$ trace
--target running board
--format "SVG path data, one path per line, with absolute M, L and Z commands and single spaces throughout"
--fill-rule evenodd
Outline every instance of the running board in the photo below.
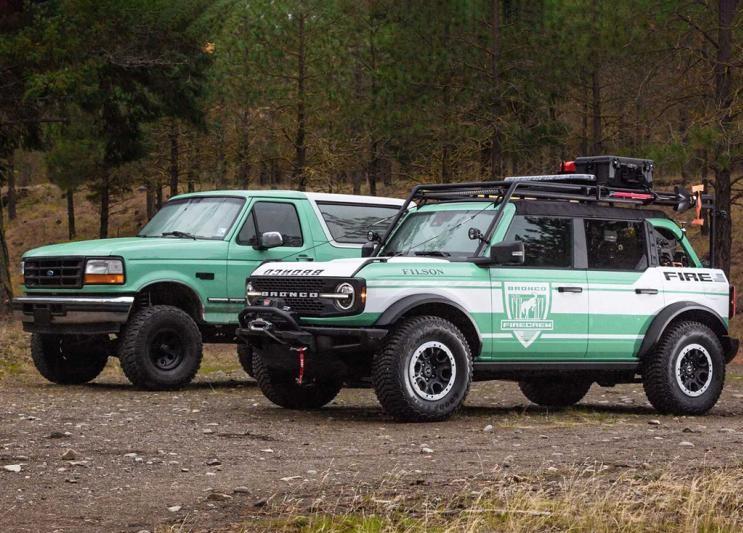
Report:
M 639 369 L 639 361 L 607 361 L 601 362 L 589 361 L 509 361 L 474 361 L 474 371 L 497 372 L 540 371 L 593 371 L 597 372 L 636 371 Z

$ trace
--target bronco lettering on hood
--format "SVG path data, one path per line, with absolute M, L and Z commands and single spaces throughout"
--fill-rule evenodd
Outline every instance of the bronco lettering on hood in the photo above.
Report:
M 273 269 L 268 269 L 261 274 L 267 276 L 319 276 L 325 269 L 281 269 L 275 268 Z

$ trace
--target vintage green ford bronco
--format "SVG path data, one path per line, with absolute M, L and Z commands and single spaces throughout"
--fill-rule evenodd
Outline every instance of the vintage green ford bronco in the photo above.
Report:
M 359 256 L 368 229 L 386 228 L 403 201 L 397 199 L 284 191 L 216 191 L 181 195 L 171 199 L 135 237 L 73 242 L 41 247 L 24 253 L 22 265 L 26 294 L 14 300 L 14 309 L 27 331 L 33 332 L 31 343 L 34 364 L 44 377 L 61 385 L 89 382 L 102 371 L 109 356 L 118 356 L 125 374 L 134 385 L 150 389 L 170 389 L 190 383 L 201 363 L 203 342 L 234 342 L 238 313 L 244 306 L 245 279 L 263 261 L 284 260 L 304 265 L 312 261 Z M 242 344 L 238 349 L 242 364 L 250 374 L 251 350 Z
M 728 335 L 729 318 L 734 314 L 734 291 L 722 270 L 703 267 L 681 227 L 660 210 L 643 208 L 650 205 L 709 208 L 710 197 L 678 189 L 672 193 L 597 183 L 595 175 L 559 175 L 515 178 L 500 182 L 417 186 L 384 238 L 371 233 L 365 257 L 304 265 L 268 262 L 254 271 L 247 288 L 248 307 L 241 313 L 238 335 L 253 345 L 255 376 L 264 394 L 274 403 L 289 408 L 317 408 L 331 401 L 344 384 L 371 381 L 381 405 L 399 420 L 442 420 L 460 408 L 473 380 L 501 379 L 517 381 L 528 400 L 544 406 L 568 406 L 580 401 L 594 383 L 604 386 L 641 381 L 651 404 L 662 413 L 702 414 L 716 404 L 723 386 L 726 365 L 735 355 L 739 342 Z

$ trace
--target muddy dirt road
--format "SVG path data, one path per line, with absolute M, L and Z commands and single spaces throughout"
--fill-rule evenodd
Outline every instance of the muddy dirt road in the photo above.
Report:
M 50 385 L 35 377 L 0 384 L 0 528 L 4 531 L 150 531 L 179 523 L 189 530 L 242 526 L 250 529 L 253 518 L 290 501 L 301 508 L 337 500 L 361 491 L 398 490 L 451 494 L 466 486 L 486 485 L 493 476 L 507 469 L 515 475 L 586 467 L 606 470 L 651 469 L 664 465 L 740 467 L 743 462 L 743 371 L 731 372 L 722 400 L 710 415 L 700 418 L 660 417 L 649 408 L 639 385 L 602 389 L 595 386 L 579 407 L 555 413 L 529 405 L 514 385 L 506 383 L 475 383 L 464 410 L 450 422 L 418 425 L 394 423 L 381 412 L 371 390 L 345 390 L 329 408 L 307 414 L 278 409 L 264 399 L 253 382 L 237 371 L 207 374 L 186 390 L 173 393 L 145 393 L 131 389 L 117 371 L 107 371 L 93 385 L 67 388 Z

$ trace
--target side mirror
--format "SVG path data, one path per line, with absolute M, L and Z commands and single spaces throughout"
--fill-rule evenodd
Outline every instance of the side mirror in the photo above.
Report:
M 366 258 L 371 257 L 375 251 L 377 246 L 376 242 L 367 242 L 362 245 L 361 250 L 361 257 Z
M 500 242 L 490 247 L 490 256 L 495 264 L 506 265 L 519 265 L 525 263 L 525 249 L 523 241 L 509 241 L 505 242 Z
M 280 232 L 272 231 L 268 232 L 265 232 L 261 235 L 260 240 L 260 245 L 254 248 L 264 250 L 273 248 L 284 245 L 284 241 L 282 236 Z

